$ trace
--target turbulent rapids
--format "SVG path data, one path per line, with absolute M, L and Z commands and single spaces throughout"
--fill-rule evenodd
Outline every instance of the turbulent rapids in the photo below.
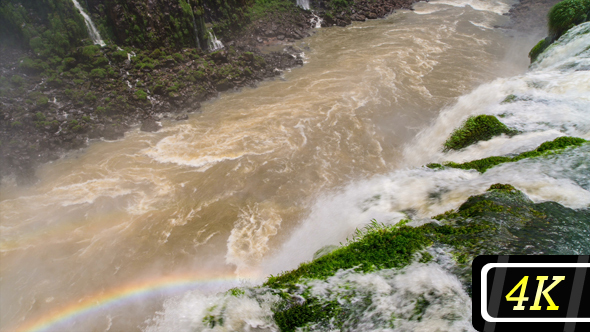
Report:
M 464 274 L 464 258 L 473 255 L 434 227 L 448 220 L 461 227 L 471 227 L 464 203 L 475 194 L 502 206 L 519 203 L 533 226 L 539 213 L 562 216 L 563 223 L 531 229 L 521 244 L 508 236 L 481 250 L 504 252 L 581 254 L 590 251 L 590 161 L 590 144 L 582 143 L 535 157 L 501 163 L 482 172 L 451 166 L 493 156 L 515 156 L 563 136 L 590 139 L 590 22 L 576 26 L 541 54 L 528 69 L 527 52 L 542 35 L 523 36 L 493 27 L 504 24 L 511 1 L 433 1 L 415 4 L 414 11 L 399 11 L 384 19 L 322 29 L 299 45 L 304 50 L 305 66 L 283 73 L 279 79 L 223 96 L 206 104 L 185 123 L 164 122 L 160 133 L 131 131 L 121 140 L 99 142 L 38 169 L 39 184 L 20 188 L 6 178 L 0 187 L 1 331 L 276 331 L 287 326 L 324 331 L 472 331 L 470 285 Z M 351 266 L 317 278 L 303 277 L 292 282 L 280 272 L 295 269 L 303 262 L 325 260 L 342 245 L 360 243 L 362 236 L 383 228 L 417 238 L 412 257 L 399 258 L 399 268 Z M 516 135 L 499 135 L 457 151 L 442 152 L 446 140 L 467 118 L 480 114 L 494 115 Z M 309 309 L 315 320 L 295 322 L 293 308 Z M 509 218 L 501 225 L 517 238 L 524 226 Z M 318 312 L 341 312 L 336 321 L 322 317 Z M 514 186 L 488 190 L 496 183 Z M 498 220 L 485 215 L 482 220 L 492 224 Z M 535 242 L 548 244 L 542 252 Z M 432 233 L 439 242 L 428 242 Z

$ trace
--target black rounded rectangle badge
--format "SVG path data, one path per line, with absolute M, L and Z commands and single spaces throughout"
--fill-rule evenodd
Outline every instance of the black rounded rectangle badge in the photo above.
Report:
M 590 331 L 590 263 L 588 255 L 574 256 L 504 256 L 489 255 L 476 257 L 472 263 L 473 280 L 472 286 L 473 306 L 472 324 L 475 329 L 482 332 L 503 331 L 520 331 L 524 329 L 538 328 L 548 331 Z

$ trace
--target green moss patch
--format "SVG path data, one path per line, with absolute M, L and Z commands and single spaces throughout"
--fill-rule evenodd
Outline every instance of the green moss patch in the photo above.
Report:
M 323 256 L 312 262 L 302 264 L 295 270 L 276 276 L 271 276 L 264 285 L 277 289 L 292 286 L 302 278 L 310 278 L 323 279 L 334 274 L 338 269 L 348 269 L 358 266 L 361 271 L 370 271 L 377 269 L 400 267 L 407 265 L 411 260 L 414 253 L 432 243 L 419 228 L 403 226 L 395 229 L 382 229 L 367 233 L 360 241 L 353 242 L 346 246 L 338 249 L 327 255 Z
M 531 60 L 531 62 L 534 62 L 537 58 L 551 43 L 550 39 L 549 38 L 545 38 L 537 43 L 531 50 L 528 55 Z
M 302 327 L 311 323 L 326 321 L 331 319 L 338 320 L 339 316 L 345 317 L 342 307 L 336 302 L 323 303 L 314 298 L 312 298 L 304 303 L 291 306 L 285 310 L 276 312 L 273 317 L 281 332 L 286 332 L 297 331 L 297 329 Z
M 535 150 L 525 152 L 513 157 L 497 156 L 481 159 L 459 164 L 458 163 L 450 162 L 445 163 L 443 166 L 468 170 L 469 169 L 474 169 L 482 173 L 491 168 L 502 163 L 511 162 L 515 162 L 527 158 L 539 157 L 540 156 L 552 153 L 556 153 L 570 146 L 579 146 L 587 142 L 587 141 L 581 138 L 571 137 L 559 137 L 552 141 L 546 142 L 542 144 Z
M 459 150 L 480 141 L 485 141 L 502 134 L 506 134 L 511 136 L 517 134 L 518 132 L 509 128 L 499 121 L 495 116 L 487 115 L 480 115 L 473 117 L 469 117 L 462 126 L 454 131 L 444 144 L 443 151 L 455 150 Z

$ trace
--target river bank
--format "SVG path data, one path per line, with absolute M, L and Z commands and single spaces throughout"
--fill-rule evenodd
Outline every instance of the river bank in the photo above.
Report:
M 34 172 L 37 165 L 57 159 L 67 151 L 84 147 L 93 139 L 119 139 L 131 127 L 141 125 L 144 130 L 158 130 L 160 119 L 171 118 L 182 120 L 187 118 L 187 113 L 198 111 L 200 102 L 214 98 L 221 92 L 254 85 L 261 80 L 273 78 L 286 69 L 302 65 L 302 49 L 293 47 L 296 41 L 306 37 L 317 27 L 345 26 L 354 21 L 382 18 L 398 9 L 410 9 L 415 0 L 379 1 L 358 1 L 338 12 L 333 9 L 328 1 L 311 1 L 309 5 L 314 9 L 314 13 L 300 8 L 278 11 L 254 21 L 239 30 L 219 31 L 227 47 L 211 53 L 195 48 L 176 50 L 164 47 L 153 47 L 145 49 L 129 46 L 122 48 L 112 43 L 103 48 L 92 46 L 80 47 L 65 57 L 53 57 L 45 61 L 37 60 L 31 52 L 3 47 L 0 65 L 0 178 L 13 173 L 20 184 L 35 182 Z M 515 29 L 538 27 L 538 13 L 557 0 L 549 0 L 544 2 L 521 1 L 509 11 Z M 284 45 L 284 51 L 264 53 L 260 49 L 270 45 Z M 118 29 L 130 28 L 118 22 Z M 124 16 L 115 10 L 115 17 Z
M 198 111 L 201 102 L 217 97 L 219 92 L 239 89 L 276 76 L 286 69 L 302 65 L 303 50 L 293 46 L 295 41 L 307 37 L 315 27 L 336 25 L 345 26 L 355 20 L 374 19 L 384 17 L 396 9 L 410 8 L 414 0 L 379 1 L 372 2 L 361 1 L 345 7 L 336 15 L 330 1 L 311 1 L 312 8 L 318 8 L 318 15 L 296 6 L 274 9 L 241 28 L 219 30 L 223 42 L 210 43 L 209 48 L 203 51 L 198 47 L 178 49 L 153 45 L 141 49 L 136 46 L 138 35 L 126 46 L 109 43 L 105 48 L 93 45 L 79 47 L 63 57 L 38 58 L 30 51 L 1 47 L 0 68 L 0 177 L 14 174 L 18 183 L 24 184 L 36 181 L 34 174 L 37 165 L 57 159 L 69 150 L 83 148 L 93 139 L 115 140 L 122 137 L 126 131 L 139 124 L 143 130 L 155 131 L 160 128 L 159 120 L 170 118 L 184 121 L 189 113 Z M 117 18 L 126 17 L 122 6 L 117 6 L 108 10 L 110 15 Z M 125 20 L 114 19 L 115 31 L 132 29 Z M 262 52 L 261 47 L 284 44 L 283 52 Z M 107 15 L 101 7 L 95 7 L 91 4 L 103 15 Z M 157 35 L 155 40 L 164 40 L 166 36 Z M 130 40 L 129 34 L 118 39 Z

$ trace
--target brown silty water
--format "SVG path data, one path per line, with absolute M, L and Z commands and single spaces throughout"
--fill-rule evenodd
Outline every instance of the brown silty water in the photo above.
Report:
M 306 64 L 254 89 L 222 94 L 218 99 L 207 103 L 186 122 L 163 122 L 164 128 L 155 134 L 132 130 L 122 140 L 92 142 L 89 147 L 38 169 L 39 182 L 31 187 L 16 187 L 8 181 L 0 186 L 1 232 L 1 331 L 11 331 L 66 307 L 128 285 L 169 276 L 190 275 L 206 280 L 240 277 L 257 281 L 266 277 L 257 268 L 289 236 L 316 197 L 354 180 L 384 173 L 399 167 L 402 147 L 436 116 L 439 110 L 479 84 L 500 76 L 510 76 L 527 69 L 526 53 L 536 40 L 516 38 L 493 26 L 506 23 L 509 4 L 471 1 L 476 10 L 460 1 L 418 3 L 413 11 L 399 11 L 385 19 L 356 23 L 347 27 L 321 28 L 300 46 L 305 50 Z M 76 331 L 137 331 L 170 294 L 163 292 L 140 303 L 131 301 L 117 308 L 109 307 L 55 328 Z M 233 286 L 230 280 L 223 286 L 203 286 L 210 292 Z M 517 54 L 519 61 L 507 60 L 507 54 Z

